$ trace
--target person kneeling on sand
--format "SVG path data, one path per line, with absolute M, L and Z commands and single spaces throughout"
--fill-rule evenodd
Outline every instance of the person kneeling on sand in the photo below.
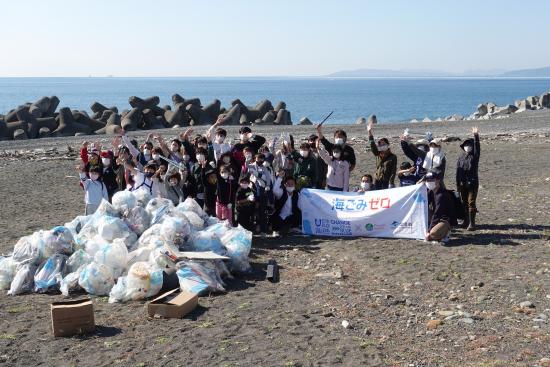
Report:
M 440 176 L 436 173 L 430 173 L 425 176 L 426 181 L 425 183 L 428 190 L 429 220 L 429 227 L 425 237 L 426 241 L 439 241 L 445 243 L 449 242 L 449 236 L 451 228 L 451 222 L 454 215 L 454 205 L 449 193 L 441 183 Z
M 281 171 L 281 173 L 277 178 L 274 185 L 273 190 L 275 197 L 275 211 L 271 218 L 273 232 L 273 236 L 276 237 L 281 233 L 285 234 L 290 230 L 296 230 L 301 223 L 301 211 L 298 206 L 299 193 L 296 190 L 296 180 L 291 176 L 284 178 L 284 187 L 283 184 L 283 177 L 284 171 Z

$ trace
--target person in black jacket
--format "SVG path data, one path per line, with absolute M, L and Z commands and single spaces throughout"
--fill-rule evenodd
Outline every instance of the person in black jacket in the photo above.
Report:
M 281 173 L 277 178 L 274 185 L 273 190 L 275 197 L 275 211 L 271 218 L 273 233 L 273 237 L 278 237 L 280 232 L 285 233 L 292 229 L 300 226 L 302 218 L 301 211 L 298 206 L 299 193 L 296 190 L 296 182 L 295 178 L 291 176 L 285 177 L 283 182 L 284 171 L 281 171 Z
M 466 152 L 458 158 L 456 173 L 456 177 L 457 189 L 460 194 L 463 205 L 466 213 L 466 217 L 462 224 L 462 228 L 467 228 L 468 231 L 474 231 L 477 210 L 476 201 L 479 184 L 478 169 L 480 154 L 479 128 L 475 127 L 472 130 L 474 135 L 473 139 L 467 139 L 459 146 Z
M 425 237 L 426 241 L 440 241 L 444 243 L 448 242 L 448 236 L 449 236 L 454 216 L 454 205 L 451 197 L 449 193 L 441 183 L 439 174 L 429 172 L 425 177 L 428 190 L 429 220 L 429 227 Z
M 421 139 L 417 141 L 413 144 L 409 142 L 409 135 L 401 135 L 401 139 L 400 142 L 403 153 L 410 159 L 414 162 L 415 170 L 414 174 L 417 181 L 423 178 L 427 171 L 423 166 L 424 160 L 424 156 L 417 154 L 417 150 L 424 153 L 428 152 L 429 148 L 429 142 L 425 139 Z M 409 145 L 412 145 L 417 149 L 413 150 Z
M 116 164 L 113 160 L 114 155 L 112 151 L 102 151 L 100 154 L 103 167 L 102 178 L 103 182 L 105 185 L 108 193 L 109 201 L 110 202 L 114 193 L 118 192 L 119 186 L 117 180 L 117 173 L 114 171 L 118 168 Z

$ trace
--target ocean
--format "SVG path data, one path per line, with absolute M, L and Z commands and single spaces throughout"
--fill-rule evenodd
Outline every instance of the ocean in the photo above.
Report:
M 274 105 L 279 101 L 285 101 L 295 124 L 303 117 L 308 117 L 314 122 L 318 122 L 331 111 L 335 112 L 326 124 L 345 124 L 354 123 L 358 117 L 376 114 L 380 123 L 403 122 L 427 117 L 434 119 L 457 113 L 466 116 L 474 112 L 478 103 L 493 102 L 498 105 L 513 104 L 515 100 L 532 95 L 539 95 L 550 90 L 550 78 L 534 78 L 530 79 L 510 78 L 376 78 L 354 79 L 332 78 L 147 78 L 90 77 L 86 78 L 0 78 L 0 114 L 4 114 L 11 109 L 28 101 L 33 101 L 42 96 L 57 95 L 61 100 L 60 106 L 89 111 L 89 106 L 96 100 L 107 106 L 115 105 L 121 110 L 129 108 L 128 97 L 134 95 L 141 97 L 156 95 L 161 98 L 161 105 L 171 104 L 171 94 L 178 93 L 185 98 L 199 97 L 204 105 L 217 98 L 221 100 L 223 106 L 229 106 L 231 101 L 238 98 L 248 105 L 254 105 L 262 99 L 270 99 Z

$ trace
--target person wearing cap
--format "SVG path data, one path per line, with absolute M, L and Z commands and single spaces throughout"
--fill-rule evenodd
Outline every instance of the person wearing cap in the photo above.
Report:
M 245 147 L 249 147 L 251 150 L 253 155 L 257 154 L 257 153 L 260 148 L 266 141 L 265 137 L 258 135 L 253 135 L 251 130 L 249 126 L 244 126 L 239 129 L 239 133 L 240 141 L 233 146 L 232 152 L 237 160 L 241 165 L 245 162 L 243 151 Z
M 425 184 L 428 190 L 429 222 L 428 232 L 427 232 L 425 237 L 426 241 L 438 241 L 446 243 L 451 230 L 451 223 L 454 217 L 454 203 L 449 193 L 442 184 L 439 173 L 428 172 L 425 177 Z
M 117 175 L 116 171 L 118 167 L 117 166 L 116 162 L 112 161 L 114 156 L 112 151 L 108 150 L 103 150 L 100 154 L 102 165 L 103 166 L 102 179 L 107 189 L 109 200 L 110 202 L 113 195 L 118 191 L 119 187 L 117 180 Z
M 461 227 L 474 232 L 477 209 L 476 202 L 479 185 L 478 169 L 480 156 L 480 142 L 478 130 L 475 126 L 472 130 L 474 137 L 465 140 L 460 146 L 464 152 L 457 160 L 456 175 L 457 190 L 460 194 L 463 205 L 466 213 L 466 217 Z
M 322 125 L 318 124 L 316 127 L 318 139 L 319 139 L 329 154 L 332 154 L 332 151 L 335 145 L 340 146 L 342 153 L 342 160 L 349 162 L 350 168 L 350 173 L 355 168 L 356 162 L 356 158 L 354 150 L 352 147 L 346 144 L 347 140 L 347 135 L 345 131 L 341 129 L 336 129 L 333 135 L 334 139 L 334 143 L 329 142 L 324 136 L 322 132 Z
M 400 183 L 400 187 L 415 185 L 417 181 L 415 173 L 415 167 L 412 166 L 410 162 L 402 162 L 397 173 Z
M 429 142 L 425 139 L 421 139 L 413 143 L 409 141 L 410 137 L 407 135 L 401 135 L 400 144 L 403 152 L 410 160 L 414 162 L 415 172 L 414 170 L 414 175 L 417 181 L 423 178 L 426 173 L 426 170 L 423 166 L 425 154 L 429 151 Z
M 324 189 L 326 186 L 327 178 L 328 166 L 322 158 L 319 153 L 318 141 L 318 135 L 313 134 L 308 137 L 308 144 L 310 145 L 312 157 L 315 159 L 316 165 L 317 178 L 315 183 L 314 183 L 313 187 L 317 189 Z
M 81 160 L 84 165 L 85 172 L 87 173 L 91 167 L 98 166 L 102 168 L 102 164 L 100 158 L 100 144 L 97 142 L 92 144 L 86 141 L 84 141 L 80 150 L 80 156 Z
M 395 179 L 397 168 L 397 159 L 396 155 L 392 153 L 389 146 L 389 142 L 387 138 L 382 138 L 375 142 L 373 134 L 373 125 L 371 122 L 367 127 L 369 138 L 370 147 L 373 154 L 376 158 L 376 169 L 374 185 L 374 190 L 386 189 L 395 187 Z

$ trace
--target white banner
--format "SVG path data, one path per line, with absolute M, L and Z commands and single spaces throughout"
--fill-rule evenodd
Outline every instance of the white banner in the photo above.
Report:
M 427 189 L 423 183 L 412 186 L 401 187 L 385 190 L 369 191 L 364 193 L 331 191 L 327 190 L 307 189 L 301 189 L 299 203 L 302 213 L 302 221 L 303 233 L 309 235 L 332 236 L 358 236 L 392 238 L 424 239 L 428 224 L 428 212 Z

